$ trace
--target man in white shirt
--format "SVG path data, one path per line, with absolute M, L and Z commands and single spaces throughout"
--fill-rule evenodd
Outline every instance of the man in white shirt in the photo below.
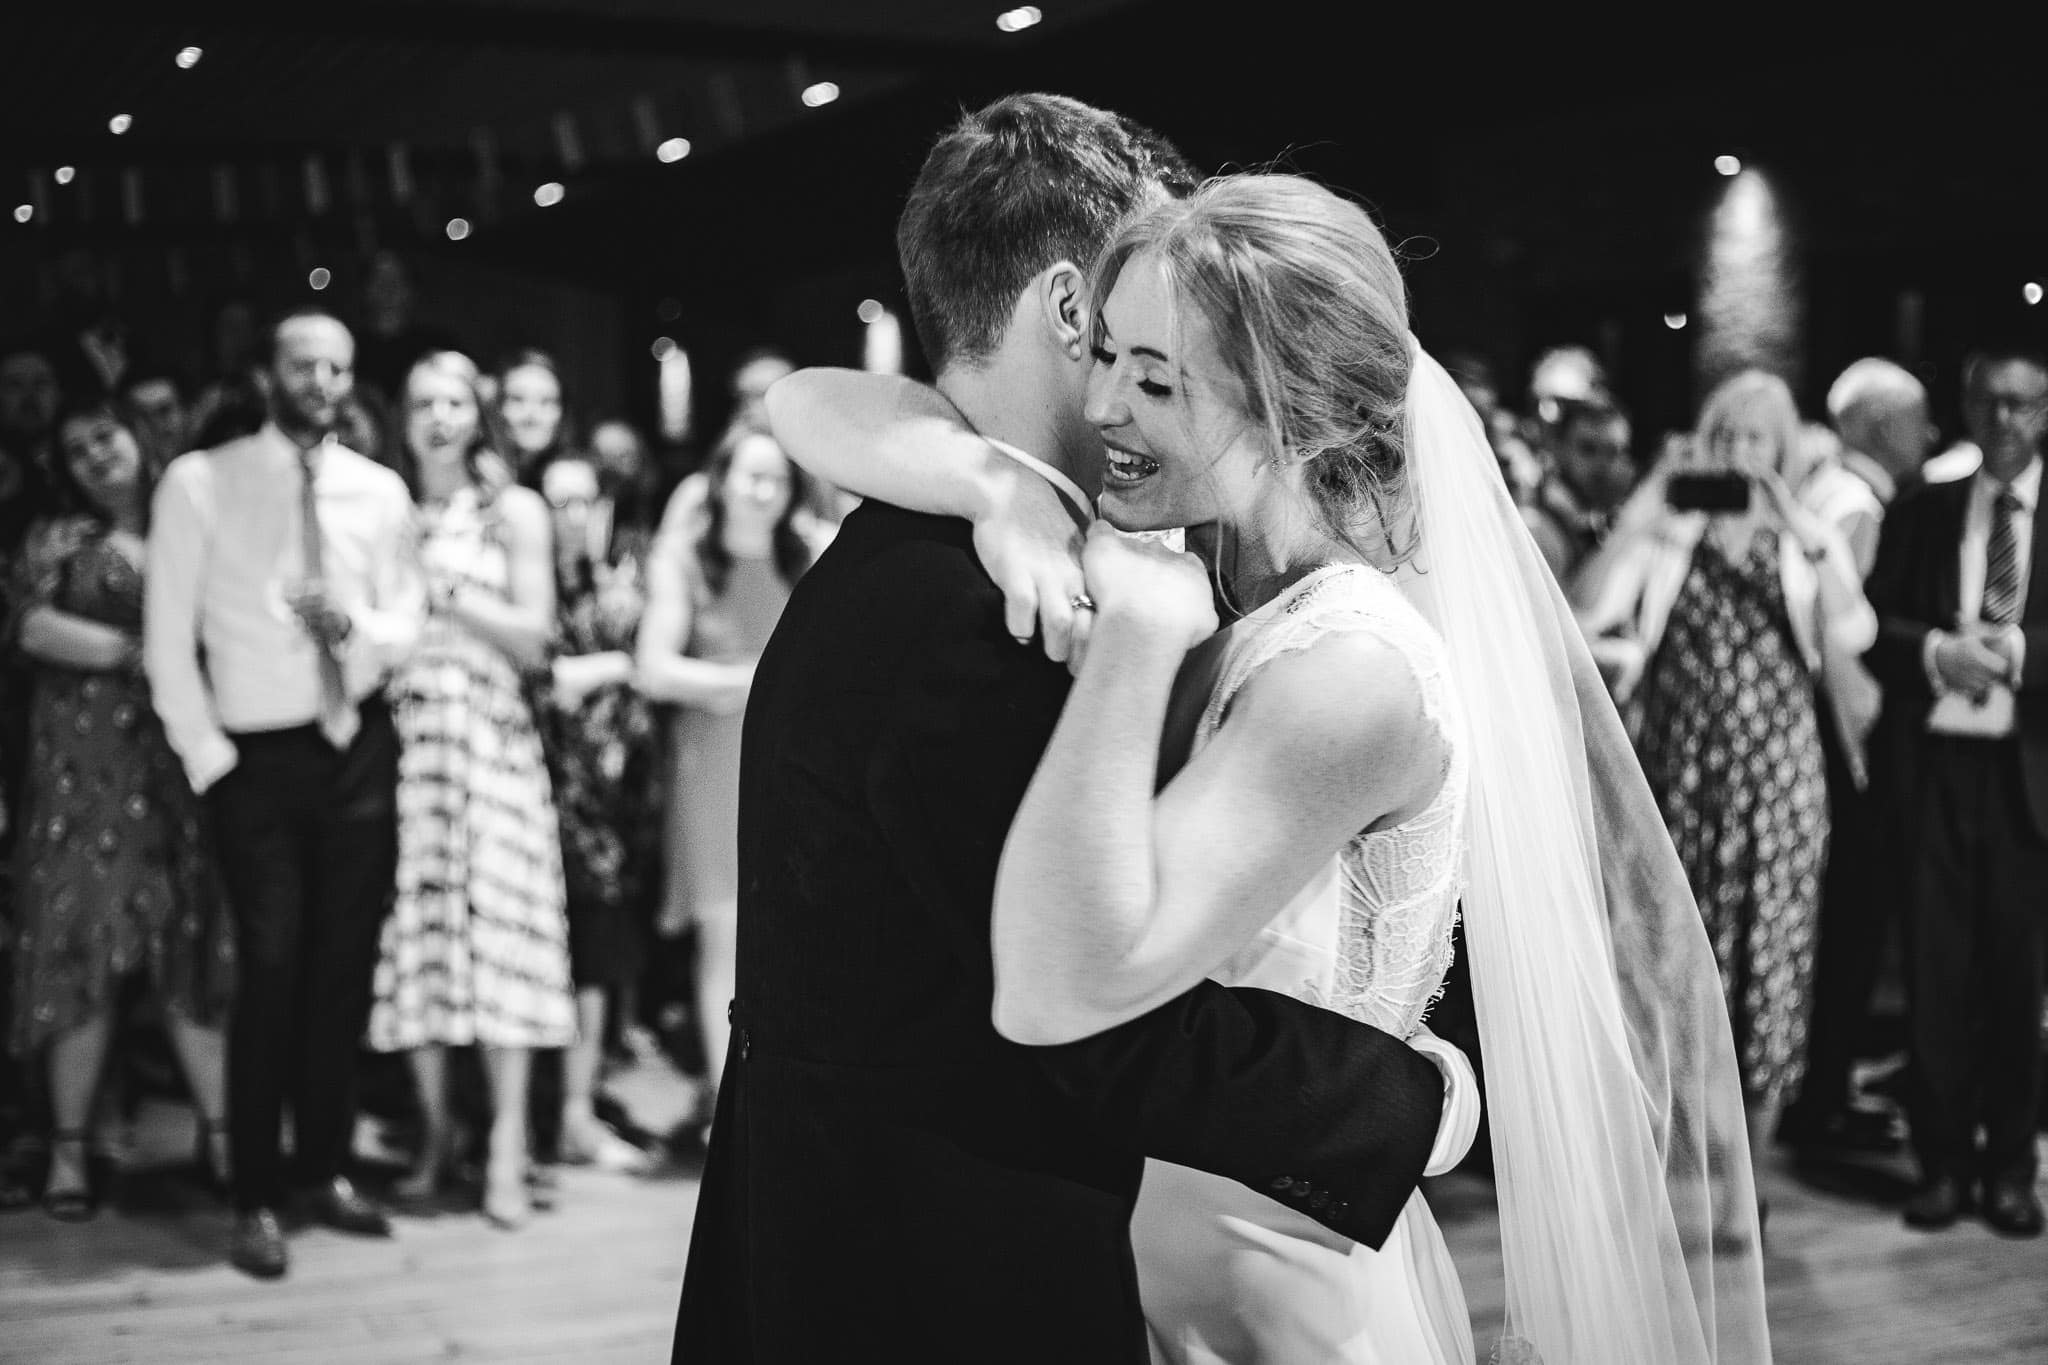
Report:
M 154 495 L 145 616 L 145 664 L 165 731 L 212 818 L 221 874 L 238 929 L 239 975 L 230 1036 L 229 1117 L 236 1224 L 230 1259 L 253 1276 L 275 1278 L 288 1266 L 279 1217 L 288 1189 L 278 1134 L 286 1101 L 293 1110 L 295 1174 L 318 1220 L 354 1233 L 388 1235 L 386 1216 L 356 1192 L 343 1172 L 353 1118 L 353 1081 L 383 917 L 393 891 L 396 857 L 397 738 L 380 690 L 387 672 L 416 642 L 426 609 L 415 549 L 412 501 L 398 475 L 339 444 L 334 430 L 352 383 L 353 340 L 341 322 L 314 310 L 282 319 L 272 335 L 272 420 L 256 434 L 174 460 Z
M 1909 1116 L 1923 1183 L 1904 1211 L 1912 1227 L 1945 1228 L 1970 1206 L 1981 1181 L 1983 1218 L 2007 1236 L 2037 1236 L 2044 1216 L 2033 1191 L 2040 1092 L 2039 1045 L 2048 918 L 2048 549 L 2041 544 L 2042 438 L 2048 427 L 2048 350 L 2025 340 L 1978 351 L 1964 367 L 1964 416 L 1983 461 L 1974 477 L 1904 492 L 1887 511 L 1867 594 L 1881 618 L 1881 637 L 1867 658 L 1884 689 L 1886 714 L 1880 729 L 1898 780 L 1894 830 L 1912 862 L 1908 917 L 1909 1033 L 1915 1092 Z

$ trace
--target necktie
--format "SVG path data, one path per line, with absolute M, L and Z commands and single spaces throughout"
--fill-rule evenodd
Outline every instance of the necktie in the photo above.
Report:
M 2024 509 L 2021 500 L 2008 488 L 2000 492 L 1995 500 L 1988 544 L 1986 575 L 1981 620 L 1994 625 L 2009 625 L 2018 622 L 2020 587 L 2016 516 Z
M 347 749 L 358 727 L 359 717 L 349 699 L 340 660 L 335 650 L 325 642 L 316 639 L 315 646 L 321 680 L 321 710 L 319 725 L 323 733 L 337 749 Z M 321 532 L 317 514 L 315 450 L 305 449 L 299 453 L 302 475 L 301 514 L 305 573 L 309 587 L 324 583 L 324 559 Z

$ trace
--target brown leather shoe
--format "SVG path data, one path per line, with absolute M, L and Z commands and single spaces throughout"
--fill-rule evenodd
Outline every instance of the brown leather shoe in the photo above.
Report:
M 337 1176 L 313 1189 L 307 1197 L 307 1210 L 316 1221 L 338 1230 L 361 1236 L 390 1237 L 392 1230 L 389 1219 L 383 1210 L 359 1193 L 347 1177 Z
M 288 1254 L 277 1212 L 268 1208 L 258 1208 L 237 1215 L 232 1235 L 229 1260 L 235 1267 L 257 1279 L 275 1279 L 284 1276 L 288 1267 Z
M 1961 1181 L 1945 1176 L 1927 1180 L 1903 1207 L 1903 1220 L 1909 1226 L 1925 1230 L 1939 1230 L 1953 1225 L 1968 1205 L 1967 1191 Z
M 1985 1222 L 2001 1234 L 2012 1237 L 2032 1238 L 2041 1235 L 2044 1225 L 2043 1209 L 2029 1182 L 2003 1181 L 1987 1182 L 1982 1211 Z

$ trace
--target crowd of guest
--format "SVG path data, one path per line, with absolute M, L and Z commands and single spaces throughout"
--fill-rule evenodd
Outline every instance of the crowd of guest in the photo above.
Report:
M 0 577 L 5 580 L 0 803 L 11 847 L 0 924 L 9 1064 L 0 1070 L 0 1205 L 86 1221 L 105 1198 L 121 1066 L 139 1001 L 180 1062 L 201 1178 L 234 1206 L 230 1261 L 260 1279 L 285 1274 L 292 1213 L 362 1236 L 388 1235 L 392 1216 L 469 1200 L 493 1225 L 514 1230 L 557 1199 L 559 1163 L 641 1174 L 708 1124 L 732 975 L 739 725 L 757 652 L 835 523 L 763 425 L 757 398 L 789 362 L 762 352 L 734 372 L 735 418 L 699 471 L 665 489 L 638 429 L 615 416 L 580 431 L 548 354 L 516 349 L 488 370 L 441 334 L 362 323 L 308 307 L 259 325 L 223 309 L 223 372 L 197 391 L 100 345 L 95 366 L 65 368 L 44 336 L 0 348 Z M 600 1082 L 625 1030 L 684 1015 L 671 1051 L 702 1078 L 702 1102 L 675 1133 L 649 1135 L 622 1121 Z M 358 1187 L 357 1115 L 369 1110 L 412 1138 L 388 1193 Z
M 704 1097 L 675 1142 L 707 1124 L 729 1031 L 737 907 L 736 800 L 741 721 L 757 658 L 799 577 L 830 539 L 847 500 L 804 478 L 769 432 L 760 398 L 790 362 L 764 350 L 733 367 L 731 422 L 688 468 L 662 468 L 639 429 L 615 415 L 582 425 L 553 357 L 525 348 L 480 360 L 450 333 L 414 322 L 402 269 L 380 260 L 357 327 L 315 308 L 264 321 L 241 300 L 220 309 L 210 377 L 196 384 L 132 354 L 81 300 L 54 333 L 0 346 L 0 829 L 0 923 L 9 1065 L 0 1069 L 0 1203 L 78 1222 L 99 1209 L 137 1002 L 176 1060 L 201 1178 L 234 1205 L 233 1263 L 259 1278 L 287 1271 L 286 1211 L 373 1236 L 399 1214 L 465 1200 L 507 1230 L 557 1201 L 560 1163 L 644 1174 L 660 1151 L 620 1119 L 601 1082 L 625 1032 L 655 1021 Z M 2006 1234 L 2039 1233 L 2033 1166 L 2040 1107 L 2048 815 L 2048 590 L 2034 554 L 2048 360 L 2034 345 L 1986 342 L 1957 375 L 1965 431 L 1944 445 L 1921 378 L 1878 356 L 1848 365 L 1810 416 L 1783 377 L 1750 369 L 1716 385 L 1686 431 L 1641 433 L 1591 350 L 1562 346 L 1538 358 L 1519 412 L 1477 361 L 1455 362 L 1534 540 L 1573 606 L 1641 755 L 1719 961 L 1757 1147 L 1783 1141 L 1808 1158 L 1909 1146 L 1920 1178 L 1906 1221 L 1941 1228 L 1973 1209 Z M 355 1115 L 375 1111 L 408 1138 L 386 1199 L 356 1187 Z M 1903 1128 L 1869 1082 L 1883 987 L 1903 994 Z
M 1503 475 L 1579 619 L 1628 726 L 1689 878 L 1719 963 L 1750 1111 L 1753 1151 L 1783 1141 L 1808 1162 L 1909 1147 L 1919 1182 L 1902 1210 L 1909 1226 L 1941 1229 L 1973 1210 L 2006 1235 L 2037 1236 L 2044 1222 L 2035 1189 L 2048 914 L 2048 585 L 2035 577 L 2035 515 L 2048 410 L 2048 354 L 2031 338 L 1992 338 L 1971 352 L 1959 376 L 1964 432 L 1943 446 L 1921 378 L 1882 356 L 1851 363 L 1827 390 L 1824 419 L 1803 416 L 1785 379 L 1755 368 L 1728 377 L 1707 395 L 1690 430 L 1666 433 L 1638 464 L 1629 417 L 1590 350 L 1562 346 L 1533 367 L 1527 416 L 1510 410 L 1483 365 L 1467 362 L 1462 382 L 1490 432 Z M 1903 1001 L 1902 1135 L 1884 1096 L 1859 1082 L 1857 1064 L 1887 1050 L 1873 1023 L 1874 1000 L 1887 983 Z

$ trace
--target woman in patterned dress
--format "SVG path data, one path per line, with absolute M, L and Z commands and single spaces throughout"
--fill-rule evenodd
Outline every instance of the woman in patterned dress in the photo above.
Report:
M 577 985 L 578 1036 L 564 1057 L 559 1147 L 564 1162 L 643 1170 L 645 1155 L 598 1120 L 594 1105 L 608 998 L 625 1000 L 639 969 L 660 831 L 655 775 L 655 725 L 651 706 L 634 686 L 634 644 L 645 600 L 644 569 L 648 537 L 613 517 L 594 457 L 563 452 L 535 472 L 553 518 L 559 630 L 541 720 L 560 819 L 567 889 L 572 971 Z
M 740 734 L 754 668 L 796 581 L 815 557 L 817 546 L 799 529 L 806 479 L 767 430 L 741 423 L 728 431 L 709 461 L 702 502 L 667 515 L 650 565 L 648 606 L 637 645 L 641 689 L 653 700 L 677 705 L 667 827 L 668 872 L 657 928 L 671 938 L 692 927 L 696 934 L 696 1002 L 710 1090 L 715 1093 L 730 1033 L 727 1011 L 734 989 L 738 867 L 737 828 Z M 690 496 L 679 488 L 676 503 Z
M 1877 630 L 1850 547 L 1834 527 L 1799 504 L 1781 473 L 1801 434 L 1791 391 L 1780 378 L 1752 369 L 1727 380 L 1708 397 L 1684 459 L 1662 459 L 1618 517 L 1616 533 L 1588 568 L 1581 592 L 1592 605 L 1583 619 L 1590 635 L 1630 625 L 1648 662 L 1638 688 L 1640 756 L 1688 874 L 1719 963 L 1750 1106 L 1753 1150 L 1767 1140 L 1784 1099 L 1796 1092 L 1804 1062 L 1819 899 L 1829 840 L 1827 785 L 1816 698 L 1821 657 L 1828 647 L 1852 656 L 1868 646 Z M 1665 501 L 1670 476 L 1683 471 L 1736 471 L 1746 476 L 1753 491 L 1747 511 L 1714 515 L 1670 510 Z
M 10 637 L 35 667 L 29 770 L 16 857 L 18 915 L 11 1048 L 22 1057 L 47 1048 L 55 1131 L 44 1201 L 51 1215 L 71 1220 L 92 1215 L 85 1132 L 112 1031 L 114 994 L 124 977 L 144 974 L 156 991 L 200 1118 L 202 1149 L 216 1179 L 226 1168 L 223 1017 L 232 987 L 232 934 L 202 836 L 199 807 L 160 728 L 139 663 L 148 479 L 136 427 L 108 403 L 73 408 L 59 419 L 59 482 L 78 511 L 48 518 L 33 529 L 17 571 Z
M 458 353 L 438 351 L 413 366 L 404 388 L 405 438 L 419 469 L 423 563 L 432 611 L 417 651 L 394 675 L 391 690 L 401 742 L 398 894 L 384 931 L 368 1037 L 373 1049 L 408 1052 L 426 1122 L 420 1160 L 400 1188 L 401 1197 L 424 1198 L 435 1190 L 450 1144 L 444 1049 L 474 1044 L 485 1054 L 493 1108 L 483 1210 L 500 1227 L 519 1227 L 528 1216 L 526 1090 L 531 1050 L 566 1046 L 575 1035 L 561 851 L 551 786 L 522 677 L 543 664 L 555 626 L 554 576 L 547 506 L 531 489 L 501 485 L 480 464 L 490 448 L 474 363 Z

